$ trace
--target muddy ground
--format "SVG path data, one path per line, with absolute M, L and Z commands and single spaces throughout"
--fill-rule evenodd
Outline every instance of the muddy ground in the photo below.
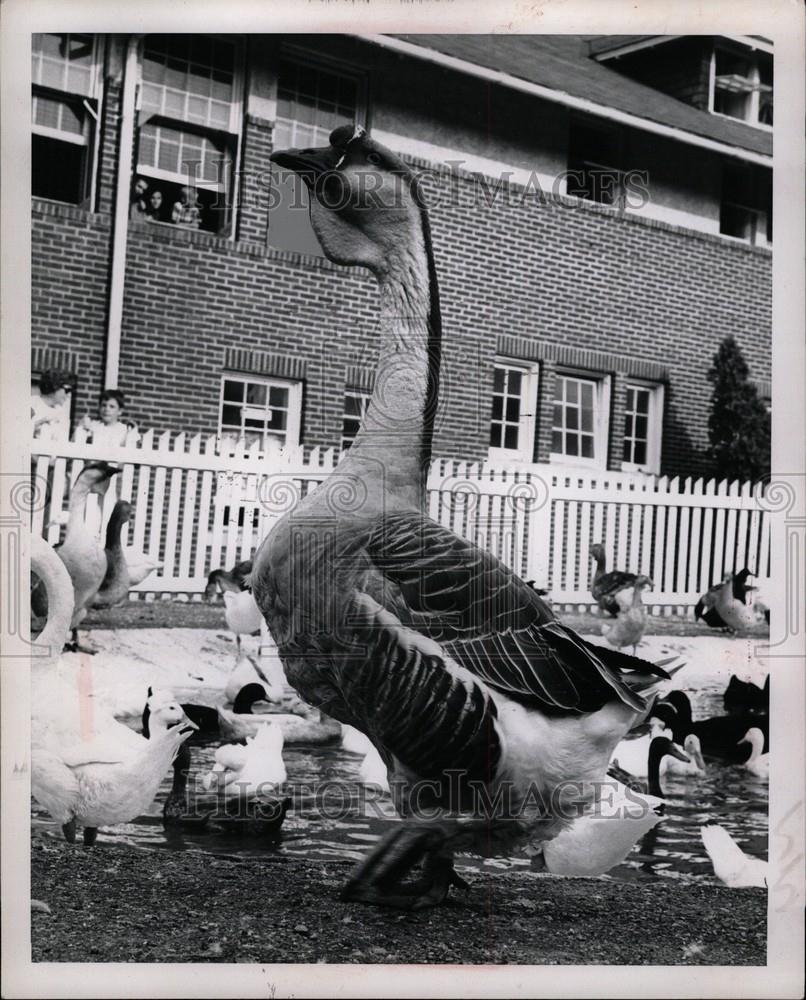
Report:
M 742 965 L 765 965 L 766 891 L 672 882 L 635 885 L 600 879 L 574 879 L 507 873 L 477 875 L 468 894 L 453 895 L 450 904 L 412 915 L 339 901 L 339 889 L 350 869 L 349 862 L 311 862 L 280 856 L 271 860 L 213 856 L 186 852 L 149 852 L 116 844 L 88 848 L 35 837 L 32 844 L 32 897 L 49 907 L 32 912 L 32 957 L 34 962 L 141 962 L 372 963 Z

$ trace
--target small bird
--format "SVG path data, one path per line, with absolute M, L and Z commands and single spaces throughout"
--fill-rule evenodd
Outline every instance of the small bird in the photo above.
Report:
M 620 571 L 614 571 L 606 572 L 606 558 L 604 546 L 600 543 L 596 543 L 590 547 L 590 554 L 597 564 L 591 582 L 591 593 L 601 609 L 605 611 L 613 617 L 617 616 L 621 610 L 626 610 L 630 607 L 632 600 L 632 588 L 636 580 L 636 574 Z
M 262 623 L 262 617 L 250 590 L 237 592 L 225 590 L 223 596 L 225 607 L 225 619 L 230 630 L 236 635 L 236 657 L 240 659 L 241 649 L 241 635 L 251 635 L 259 631 Z
M 615 623 L 602 625 L 602 634 L 608 643 L 616 648 L 620 648 L 630 645 L 634 656 L 647 626 L 647 613 L 642 601 L 642 594 L 645 589 L 652 589 L 653 585 L 651 579 L 644 575 L 640 575 L 635 578 L 632 590 L 632 600 L 630 605 L 626 610 L 620 609 Z
M 742 766 L 748 771 L 757 777 L 767 779 L 769 778 L 769 753 L 763 753 L 764 741 L 764 735 L 760 728 L 751 727 L 738 744 L 750 743 L 751 754 Z
M 765 888 L 768 884 L 768 862 L 748 856 L 726 830 L 720 825 L 701 825 L 700 830 L 703 843 L 712 863 L 715 876 L 726 885 L 732 888 L 756 887 Z
M 218 592 L 224 593 L 228 592 L 237 593 L 249 589 L 251 585 L 252 560 L 246 560 L 237 564 L 229 571 L 222 569 L 213 570 L 209 575 L 203 598 L 208 601 L 213 600 Z

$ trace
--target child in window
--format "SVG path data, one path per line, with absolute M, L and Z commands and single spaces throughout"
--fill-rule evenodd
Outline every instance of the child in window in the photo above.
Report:
M 201 222 L 201 207 L 197 197 L 195 187 L 182 187 L 180 193 L 180 200 L 174 203 L 172 210 L 172 223 L 187 228 L 199 229 Z
M 87 413 L 79 424 L 82 429 L 90 432 L 90 439 L 93 444 L 100 444 L 108 446 L 117 447 L 136 443 L 138 436 L 136 425 L 121 419 L 125 408 L 125 396 L 120 390 L 106 390 L 101 393 L 99 404 L 99 420 L 92 420 Z
M 132 194 L 130 205 L 130 219 L 139 220 L 146 218 L 149 206 L 147 201 L 148 181 L 144 178 L 138 177 L 133 185 Z
M 69 436 L 69 408 L 68 395 L 72 390 L 73 377 L 71 373 L 57 369 L 48 369 L 42 373 L 38 383 L 39 395 L 32 395 L 31 402 L 32 433 L 34 438 L 45 441 L 67 440 Z
M 161 191 L 155 190 L 151 194 L 146 212 L 146 217 L 147 221 L 162 221 L 162 213 L 163 195 Z

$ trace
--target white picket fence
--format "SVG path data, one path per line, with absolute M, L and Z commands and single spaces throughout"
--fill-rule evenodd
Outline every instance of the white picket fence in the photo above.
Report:
M 747 566 L 764 581 L 770 574 L 770 516 L 749 484 L 668 479 L 607 472 L 581 472 L 550 466 L 505 467 L 440 459 L 433 461 L 428 482 L 430 516 L 496 554 L 521 576 L 549 589 L 556 604 L 590 606 L 591 544 L 603 541 L 610 567 L 645 573 L 655 582 L 647 601 L 656 612 L 691 608 L 703 591 L 727 572 Z M 201 594 L 211 569 L 227 568 L 251 556 L 278 517 L 290 509 L 335 468 L 337 456 L 333 449 L 266 453 L 221 443 L 215 437 L 146 433 L 137 446 L 112 449 L 84 443 L 32 444 L 34 472 L 38 479 L 40 501 L 33 505 L 31 529 L 55 543 L 59 540 L 69 489 L 85 461 L 104 458 L 122 468 L 100 505 L 90 496 L 85 519 L 100 532 L 119 496 L 133 503 L 136 514 L 124 531 L 123 542 L 163 562 L 163 567 L 134 589 L 146 593 Z M 50 496 L 45 524 L 45 482 Z

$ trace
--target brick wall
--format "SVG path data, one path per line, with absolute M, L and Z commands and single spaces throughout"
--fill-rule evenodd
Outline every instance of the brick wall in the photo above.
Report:
M 536 452 L 541 461 L 549 457 L 552 373 L 566 361 L 551 346 L 593 352 L 611 378 L 612 427 L 623 426 L 624 377 L 642 362 L 657 366 L 667 377 L 662 466 L 668 474 L 703 474 L 710 386 L 704 376 L 720 339 L 733 333 L 742 347 L 754 378 L 770 379 L 771 263 L 770 253 L 584 204 L 523 199 L 517 186 L 502 187 L 495 198 L 482 199 L 473 177 L 434 175 L 425 183 L 433 198 L 432 227 L 440 280 L 445 334 L 443 396 L 435 443 L 436 454 L 479 459 L 487 452 L 492 363 L 500 337 L 514 337 L 538 346 L 541 363 Z M 268 248 L 267 189 L 253 178 L 266 168 L 271 145 L 270 123 L 251 115 L 246 120 L 243 148 L 244 168 L 252 180 L 242 187 L 237 243 L 208 234 L 140 223 L 130 223 L 119 385 L 131 396 L 131 415 L 145 427 L 210 432 L 217 430 L 220 381 L 232 348 L 305 360 L 303 441 L 310 445 L 336 445 L 340 439 L 343 391 L 353 369 L 371 367 L 376 349 L 376 299 L 373 279 L 366 272 L 338 268 L 323 259 Z M 93 214 L 44 202 L 33 202 L 33 340 L 37 348 L 66 348 L 80 352 L 78 414 L 102 389 L 110 221 L 108 212 Z M 105 138 L 98 206 L 111 207 L 113 152 Z M 114 132 L 118 89 L 107 90 L 105 136 Z M 619 443 L 611 439 L 610 467 L 619 467 Z

